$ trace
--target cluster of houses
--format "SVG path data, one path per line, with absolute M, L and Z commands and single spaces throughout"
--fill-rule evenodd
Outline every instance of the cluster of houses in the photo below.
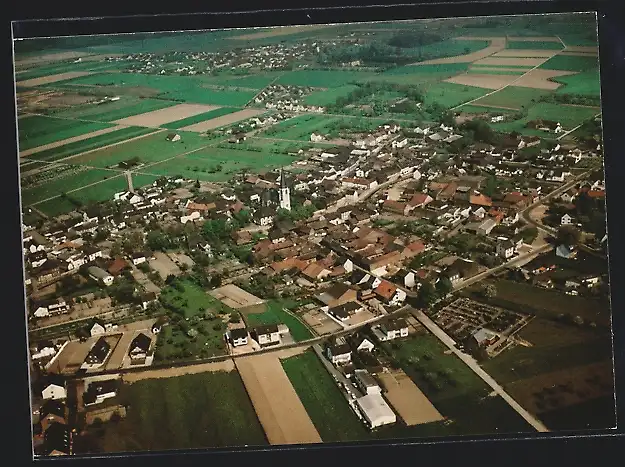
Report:
M 255 104 L 263 104 L 265 108 L 285 111 L 304 112 L 323 112 L 325 108 L 317 106 L 306 105 L 302 103 L 302 98 L 312 93 L 316 89 L 309 87 L 285 85 L 276 84 L 268 86 L 261 91 L 259 95 L 254 98 Z

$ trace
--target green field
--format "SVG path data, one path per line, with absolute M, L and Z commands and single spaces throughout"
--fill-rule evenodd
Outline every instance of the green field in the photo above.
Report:
M 525 128 L 526 123 L 533 120 L 540 119 L 556 121 L 560 122 L 565 129 L 571 129 L 596 115 L 598 111 L 594 108 L 580 107 L 566 107 L 567 111 L 563 113 L 563 108 L 561 104 L 541 103 L 531 106 L 528 110 L 528 116 L 522 119 L 510 122 L 496 123 L 492 125 L 495 130 L 508 132 L 515 131 L 529 134 L 529 130 Z
M 36 153 L 28 157 L 30 159 L 44 161 L 55 161 L 67 157 L 83 153 L 84 152 L 94 150 L 109 145 L 115 144 L 129 139 L 148 134 L 155 131 L 155 129 L 139 127 L 128 127 L 108 133 L 61 146 Z
M 177 129 L 215 118 L 235 112 L 239 111 L 241 109 L 230 107 L 222 107 L 203 113 L 172 122 L 162 125 L 163 128 L 172 129 Z
M 181 140 L 176 142 L 167 141 L 166 136 L 167 132 L 158 132 L 156 134 L 125 143 L 95 151 L 83 156 L 79 156 L 68 161 L 68 163 L 77 164 L 88 164 L 92 166 L 104 168 L 111 166 L 115 166 L 121 162 L 138 156 L 143 163 L 150 163 L 165 160 L 189 151 L 197 149 L 208 144 L 207 140 L 198 134 L 193 132 L 178 132 L 181 136 Z
M 424 87 L 425 91 L 425 96 L 424 103 L 429 106 L 435 102 L 445 107 L 454 107 L 461 104 L 482 96 L 488 92 L 487 90 L 475 87 L 451 83 L 439 83 Z
M 573 75 L 563 76 L 552 79 L 565 85 L 556 91 L 557 94 L 570 94 L 588 97 L 600 97 L 600 78 L 598 69 Z
M 109 101 L 99 104 L 86 104 L 73 106 L 69 109 L 63 109 L 55 112 L 51 115 L 67 118 L 73 118 L 109 122 L 124 118 L 165 108 L 178 104 L 178 102 L 154 99 L 125 96 L 119 100 L 115 101 Z
M 18 82 L 30 79 L 70 72 L 83 71 L 92 71 L 119 70 L 125 68 L 127 65 L 116 63 L 92 61 L 86 61 L 77 63 L 67 62 L 51 65 L 40 66 L 40 67 L 29 69 L 16 74 L 16 78 Z
M 465 63 L 449 63 L 445 64 L 435 64 L 413 65 L 409 65 L 393 68 L 381 74 L 381 76 L 394 75 L 410 75 L 414 74 L 421 75 L 425 74 L 439 76 L 452 76 L 463 72 L 468 69 L 469 65 Z
M 226 85 L 232 87 L 237 87 L 254 89 L 258 90 L 262 89 L 270 84 L 283 73 L 281 72 L 267 72 L 265 73 L 253 74 L 241 77 L 234 76 L 222 77 L 217 77 L 217 84 Z
M 160 175 L 178 175 L 186 178 L 207 181 L 227 181 L 237 172 L 252 170 L 258 170 L 289 165 L 296 160 L 293 156 L 282 154 L 276 154 L 234 149 L 212 148 L 207 148 L 188 155 L 175 158 L 149 167 L 149 172 Z
M 466 55 L 483 49 L 489 46 L 490 42 L 477 40 L 465 41 L 453 39 L 448 40 L 419 47 L 410 49 L 406 49 L 406 53 L 411 53 L 417 57 L 416 62 L 439 58 Z
M 481 68 L 479 67 L 473 67 L 468 70 L 468 73 L 475 74 L 480 74 L 503 75 L 522 75 L 528 71 L 524 69 L 514 70 L 516 71 L 490 69 L 490 67 Z
M 53 217 L 68 213 L 75 210 L 79 207 L 68 199 L 62 198 L 54 198 L 54 199 L 47 201 L 42 202 L 37 205 L 36 208 L 45 214 L 49 216 Z
M 605 396 L 583 402 L 575 405 L 554 410 L 541 414 L 541 419 L 546 426 L 552 430 L 574 430 L 597 429 L 603 429 L 616 427 L 615 402 L 613 396 Z
M 506 41 L 506 49 L 536 50 L 560 50 L 564 48 L 561 42 L 549 41 Z
M 332 104 L 334 104 L 339 97 L 345 97 L 358 88 L 356 85 L 345 85 L 339 87 L 331 88 L 324 91 L 316 91 L 304 98 L 304 103 L 308 105 L 321 106 L 326 106 Z
M 87 169 L 75 174 L 61 177 L 47 181 L 41 185 L 31 188 L 22 188 L 21 194 L 21 198 L 23 206 L 28 206 L 52 197 L 56 197 L 65 192 L 80 188 L 86 185 L 103 180 L 108 177 L 117 176 L 116 172 L 106 170 L 94 169 Z
M 551 93 L 548 91 L 522 87 L 509 86 L 481 99 L 476 103 L 497 107 L 497 106 L 506 107 L 517 109 L 531 105 L 535 102 L 537 102 L 541 96 Z
M 154 90 L 160 98 L 184 102 L 192 102 L 202 104 L 210 104 L 228 106 L 243 106 L 257 94 L 254 90 L 246 91 L 237 91 L 229 89 L 218 89 L 204 87 L 208 84 L 199 76 L 150 75 L 137 73 L 120 73 L 108 74 L 98 74 L 77 78 L 63 82 L 64 87 L 70 86 L 79 89 L 84 89 L 85 85 L 96 87 L 144 88 Z
M 276 84 L 299 86 L 306 86 L 324 88 L 334 88 L 339 87 L 362 80 L 374 75 L 375 73 L 354 71 L 328 70 L 297 70 L 284 73 L 276 82 Z
M 161 293 L 159 300 L 165 304 L 173 304 L 178 305 L 185 302 L 184 308 L 184 318 L 190 318 L 199 315 L 203 315 L 206 310 L 211 310 L 217 313 L 228 313 L 232 311 L 231 309 L 190 281 L 180 281 L 183 290 L 178 290 L 170 286 L 164 288 Z
M 323 135 L 328 134 L 330 138 L 338 137 L 338 135 L 342 130 L 365 131 L 372 130 L 383 124 L 388 122 L 388 120 L 382 119 L 372 119 L 345 117 L 331 117 L 320 115 L 303 115 L 280 122 L 262 133 L 263 136 L 290 140 L 309 141 L 312 132 Z
M 350 407 L 334 381 L 315 353 L 309 349 L 306 353 L 282 360 L 282 365 L 289 379 L 321 437 L 324 442 L 333 442 L 365 440 L 369 438 L 369 433 Z
M 559 36 L 567 46 L 579 46 L 594 47 L 598 47 L 598 42 L 596 32 L 592 31 L 594 32 L 590 34 L 570 34 L 565 32 Z
M 491 113 L 499 115 L 505 115 L 510 114 L 514 110 L 503 109 L 495 107 L 480 106 L 471 104 L 467 104 L 457 109 L 457 112 L 472 113 Z
M 297 342 L 312 338 L 313 336 L 309 329 L 297 318 L 291 314 L 284 311 L 283 308 L 288 307 L 293 304 L 283 300 L 271 300 L 266 303 L 266 310 L 262 313 L 251 313 L 246 315 L 246 320 L 248 327 L 252 327 L 260 325 L 277 324 L 286 324 L 293 338 Z
M 539 68 L 546 69 L 566 71 L 579 71 L 579 72 L 591 70 L 599 70 L 599 64 L 598 57 L 574 56 L 560 55 L 556 55 L 541 65 Z
M 109 452 L 202 448 L 253 446 L 266 446 L 268 443 L 240 377 L 236 371 L 228 372 L 211 372 L 160 379 L 149 379 L 122 386 L 119 397 L 128 407 L 128 417 L 106 431 L 101 443 L 103 450 Z
M 112 124 L 92 122 L 85 122 L 34 115 L 25 117 L 18 120 L 19 144 L 20 151 L 26 150 L 103 129 L 113 126 Z

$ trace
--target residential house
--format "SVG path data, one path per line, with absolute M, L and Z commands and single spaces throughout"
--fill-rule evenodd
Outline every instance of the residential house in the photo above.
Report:
M 353 340 L 353 345 L 359 353 L 360 352 L 371 352 L 375 347 L 375 346 L 370 340 L 365 337 L 361 336 L 356 336 Z
M 335 365 L 339 365 L 346 364 L 351 362 L 351 356 L 352 352 L 344 337 L 337 337 L 332 343 L 328 345 L 326 351 L 328 359 Z
M 247 345 L 248 341 L 248 332 L 246 328 L 238 328 L 236 329 L 230 329 L 229 334 L 230 340 L 233 346 L 236 347 L 244 345 Z
M 370 271 L 373 275 L 385 275 L 387 272 L 387 267 L 399 263 L 401 260 L 401 252 L 396 250 L 387 253 L 373 256 L 365 258 L 362 262 L 366 269 Z
M 383 302 L 392 306 L 396 306 L 404 302 L 406 298 L 406 293 L 395 285 L 390 282 L 386 280 L 382 280 L 378 286 L 374 290 L 374 292 Z
M 133 340 L 129 346 L 128 355 L 132 364 L 143 363 L 147 364 L 147 365 L 151 364 L 153 360 L 153 356 L 150 352 L 151 343 L 152 341 L 150 337 L 143 333 L 139 333 Z
M 350 301 L 350 302 L 332 307 L 328 308 L 328 313 L 335 318 L 340 321 L 345 321 L 355 314 L 364 310 L 364 307 L 358 302 L 354 301 Z
M 49 426 L 44 433 L 44 441 L 43 446 L 45 455 L 52 456 L 73 455 L 73 434 L 70 428 L 66 424 L 54 422 Z
M 330 275 L 332 271 L 319 262 L 312 262 L 305 267 L 302 271 L 302 275 L 309 280 L 314 281 L 323 281 L 323 279 Z
M 90 266 L 88 270 L 89 275 L 93 280 L 106 286 L 110 286 L 114 281 L 114 277 L 107 272 L 100 268 L 96 266 Z
M 515 246 L 513 242 L 507 238 L 498 238 L 496 248 L 496 254 L 501 257 L 505 259 L 509 259 L 514 255 L 515 251 Z
M 416 284 L 415 279 L 415 272 L 405 269 L 401 269 L 395 274 L 394 279 L 395 281 L 401 283 L 404 287 L 409 288 L 414 288 Z
M 41 426 L 44 433 L 52 423 L 67 424 L 68 412 L 67 407 L 61 400 L 49 399 L 44 403 L 39 410 L 39 422 Z
M 423 208 L 434 200 L 432 197 L 425 193 L 415 193 L 407 203 L 410 207 L 415 208 Z
M 281 339 L 278 327 L 275 323 L 271 325 L 264 325 L 258 326 L 252 329 L 250 333 L 253 339 L 257 341 L 261 346 L 266 346 L 278 344 L 281 342 Z
M 148 306 L 153 303 L 157 302 L 157 296 L 155 292 L 146 292 L 140 296 L 141 301 L 141 305 L 143 309 L 143 310 L 147 310 Z
M 571 246 L 565 245 L 563 244 L 556 247 L 556 256 L 559 257 L 566 259 L 574 259 L 577 253 L 577 251 Z
M 137 266 L 138 265 L 146 262 L 149 257 L 150 259 L 151 254 L 144 252 L 136 252 L 131 255 L 131 257 L 133 265 Z
M 90 350 L 81 368 L 82 369 L 93 369 L 101 367 L 104 363 L 108 357 L 111 351 L 111 346 L 107 341 L 105 337 L 100 337 Z
M 573 218 L 567 213 L 568 214 L 564 214 L 561 218 L 561 225 L 571 225 L 573 222 Z
M 97 319 L 94 319 L 91 325 L 88 329 L 90 336 L 92 337 L 103 334 L 106 332 L 106 325 L 100 320 L 96 318 Z
M 475 275 L 478 271 L 478 266 L 475 262 L 467 260 L 460 258 L 458 258 L 449 266 L 444 270 L 444 273 L 454 285 L 460 281 L 466 279 Z
M 374 394 L 381 394 L 382 390 L 373 376 L 365 369 L 355 369 L 354 374 L 355 380 L 357 385 L 363 393 L 367 395 Z
M 123 258 L 119 258 L 119 257 L 114 259 L 108 267 L 107 272 L 114 277 L 118 276 L 124 271 L 130 268 L 129 264 Z
M 317 299 L 329 307 L 334 307 L 340 305 L 342 305 L 357 299 L 357 291 L 346 284 L 337 283 L 327 289 L 320 294 L 316 296 Z
M 406 321 L 402 318 L 398 318 L 396 319 L 388 320 L 373 329 L 374 335 L 381 341 L 387 341 L 396 339 L 402 337 L 407 337 L 409 329 Z
M 40 388 L 42 398 L 45 400 L 57 400 L 66 399 L 67 395 L 65 380 L 62 376 L 55 374 L 48 374 L 36 383 Z
M 83 395 L 83 402 L 85 406 L 89 406 L 101 403 L 108 399 L 116 396 L 119 386 L 119 381 L 116 379 L 108 379 L 106 380 L 94 381 L 88 384 L 86 392 Z
M 574 201 L 578 194 L 576 189 L 572 188 L 567 191 L 564 192 L 560 197 L 561 200 L 566 203 L 571 203 Z
M 59 314 L 66 313 L 70 310 L 70 305 L 61 297 L 58 298 L 36 302 L 32 302 L 30 307 L 31 311 L 35 317 L 45 317 Z
M 95 261 L 96 258 L 100 258 L 102 257 L 102 253 L 101 249 L 95 246 L 90 245 L 86 245 L 88 246 L 83 247 L 83 252 L 85 255 L 89 263 L 90 262 Z

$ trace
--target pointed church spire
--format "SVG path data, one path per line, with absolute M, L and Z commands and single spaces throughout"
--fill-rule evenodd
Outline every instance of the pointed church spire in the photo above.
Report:
M 283 188 L 287 188 L 286 179 L 285 177 L 283 168 L 281 166 L 280 173 L 280 188 L 285 189 Z

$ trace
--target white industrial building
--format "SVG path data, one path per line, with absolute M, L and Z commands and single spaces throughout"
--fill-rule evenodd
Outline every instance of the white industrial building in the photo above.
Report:
M 355 400 L 359 410 L 361 412 L 371 429 L 381 426 L 396 423 L 396 415 L 380 394 L 369 394 Z

